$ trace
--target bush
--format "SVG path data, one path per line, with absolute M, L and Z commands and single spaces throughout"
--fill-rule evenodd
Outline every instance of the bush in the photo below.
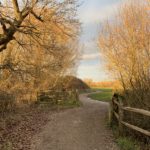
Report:
M 15 105 L 15 98 L 13 94 L 10 94 L 4 91 L 0 91 L 0 113 L 3 113 L 7 111 L 12 111 L 14 109 Z

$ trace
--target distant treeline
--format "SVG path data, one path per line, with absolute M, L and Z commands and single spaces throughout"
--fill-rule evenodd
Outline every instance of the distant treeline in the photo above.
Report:
M 102 81 L 96 82 L 91 79 L 85 79 L 84 81 L 88 86 L 93 87 L 97 87 L 108 88 L 112 88 L 120 86 L 119 85 L 118 81 Z

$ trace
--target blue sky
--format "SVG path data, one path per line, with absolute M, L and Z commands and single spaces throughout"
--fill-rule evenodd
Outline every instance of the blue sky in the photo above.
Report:
M 78 77 L 82 79 L 89 78 L 93 79 L 94 81 L 111 80 L 104 68 L 104 63 L 100 54 L 99 47 L 98 49 L 97 44 L 100 28 L 100 24 L 107 19 L 112 19 L 115 14 L 116 13 L 118 8 L 121 4 L 123 0 L 81 0 L 79 1 L 83 3 L 82 4 L 79 9 L 79 18 L 82 24 L 82 32 L 80 38 L 80 42 L 82 46 L 83 44 L 83 54 L 82 59 L 80 62 L 77 73 Z

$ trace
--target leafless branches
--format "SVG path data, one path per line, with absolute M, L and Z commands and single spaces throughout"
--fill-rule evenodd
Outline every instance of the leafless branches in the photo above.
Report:
M 56 26 L 58 26 L 61 30 L 60 24 L 62 25 L 64 21 L 66 23 L 67 21 L 71 22 L 75 21 L 71 16 L 66 14 L 68 13 L 73 12 L 73 7 L 70 7 L 70 11 L 68 5 L 75 2 L 73 0 L 69 1 L 70 0 L 65 0 L 61 3 L 54 0 L 50 0 L 46 1 L 47 0 L 41 1 L 36 0 L 34 1 L 29 1 L 27 0 L 22 3 L 17 0 L 11 0 L 10 2 L 6 0 L 6 4 L 4 3 L 2 4 L 0 13 L 0 17 L 1 29 L 2 33 L 0 33 L 0 52 L 1 52 L 7 48 L 8 43 L 16 38 L 15 33 L 19 32 L 33 36 L 37 30 L 38 27 L 31 20 L 35 20 L 40 22 L 51 21 L 53 17 L 53 21 L 55 21 Z M 50 15 L 45 18 L 44 17 L 43 15 L 49 11 L 51 11 Z M 69 33 L 62 30 L 64 32 L 68 35 L 69 35 Z M 28 22 L 28 25 L 25 25 L 26 22 Z M 67 18 L 67 17 L 67 16 L 71 18 Z M 57 20 L 56 18 L 57 15 Z
M 149 94 L 150 90 L 149 86 L 150 82 L 150 25 L 150 14 L 149 12 L 150 8 L 148 4 L 148 0 L 142 1 L 131 1 L 127 4 L 126 4 L 121 8 L 119 13 L 114 22 L 108 22 L 104 24 L 102 32 L 99 40 L 101 51 L 104 55 L 107 61 L 108 65 L 107 65 L 112 74 L 120 80 L 125 91 L 131 91 L 137 101 L 146 107 L 147 107 Z

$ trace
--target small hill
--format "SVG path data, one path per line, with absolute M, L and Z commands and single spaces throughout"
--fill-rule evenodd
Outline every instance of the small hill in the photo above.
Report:
M 84 82 L 80 79 L 74 76 L 66 76 L 61 78 L 60 78 L 59 82 L 57 84 L 53 89 L 54 90 L 59 89 L 63 90 L 62 89 L 66 90 L 73 89 L 83 90 L 90 89 L 90 87 Z
M 66 76 L 63 81 L 64 83 L 63 82 L 64 88 L 69 89 L 77 89 L 81 90 L 90 89 L 90 87 L 84 82 L 80 79 L 74 76 Z

